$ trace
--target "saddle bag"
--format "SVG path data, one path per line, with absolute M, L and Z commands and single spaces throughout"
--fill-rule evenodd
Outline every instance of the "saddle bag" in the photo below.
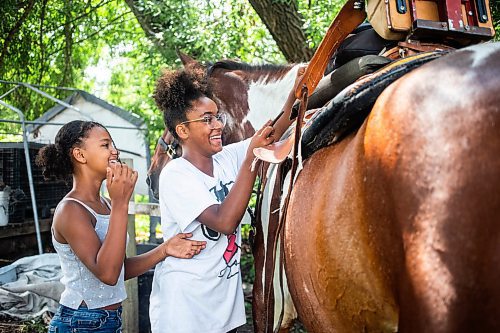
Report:
M 490 0 L 368 0 L 366 9 L 368 19 L 378 34 L 385 39 L 394 40 L 402 40 L 406 38 L 427 39 L 438 39 L 455 42 L 462 46 L 490 39 L 494 36 L 495 32 L 493 26 L 490 8 Z

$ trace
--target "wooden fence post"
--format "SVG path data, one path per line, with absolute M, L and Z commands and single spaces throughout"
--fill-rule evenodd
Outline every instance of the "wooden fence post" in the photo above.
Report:
M 127 295 L 127 299 L 123 303 L 122 323 L 124 333 L 135 333 L 139 332 L 139 326 L 138 281 L 137 277 L 126 281 L 125 282 L 125 287 Z M 134 257 L 137 253 L 135 234 L 135 214 L 130 212 L 130 206 L 134 206 L 134 196 L 133 194 L 129 203 L 129 210 L 127 228 L 127 232 L 129 237 L 129 241 L 127 245 L 126 254 L 127 257 Z M 129 167 L 133 168 L 133 159 L 122 159 Z
M 125 285 L 127 294 L 127 299 L 123 303 L 123 311 L 122 315 L 123 321 L 123 333 L 135 333 L 139 332 L 139 320 L 138 315 L 139 311 L 138 300 L 138 279 L 136 278 L 125 281 Z M 126 254 L 128 258 L 136 255 L 135 226 L 135 215 L 129 213 L 128 218 L 127 232 L 130 238 L 127 247 Z

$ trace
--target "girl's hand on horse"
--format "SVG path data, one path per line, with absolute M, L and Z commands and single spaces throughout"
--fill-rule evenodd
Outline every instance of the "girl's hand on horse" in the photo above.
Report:
M 262 128 L 255 133 L 251 140 L 248 150 L 249 154 L 253 159 L 253 149 L 256 148 L 266 146 L 274 142 L 274 128 L 270 125 L 272 121 L 270 119 Z
M 162 248 L 162 253 L 164 258 L 170 256 L 178 258 L 190 259 L 195 255 L 199 254 L 206 246 L 206 241 L 201 241 L 189 240 L 188 238 L 192 237 L 192 233 L 179 233 L 160 245 Z
M 133 193 L 134 188 L 138 177 L 138 173 L 130 168 L 126 164 L 120 163 L 114 163 L 109 167 L 107 167 L 106 184 L 110 197 L 112 202 L 128 203 Z

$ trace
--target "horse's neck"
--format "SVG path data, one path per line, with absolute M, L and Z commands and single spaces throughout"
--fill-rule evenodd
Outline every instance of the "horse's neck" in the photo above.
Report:
M 267 120 L 272 119 L 278 115 L 282 108 L 294 84 L 299 65 L 296 65 L 279 80 L 267 82 L 266 77 L 264 77 L 249 84 L 248 99 L 249 111 L 246 118 L 256 130 L 261 128 Z

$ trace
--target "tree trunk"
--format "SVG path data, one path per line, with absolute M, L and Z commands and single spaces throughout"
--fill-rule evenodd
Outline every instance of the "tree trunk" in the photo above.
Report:
M 302 30 L 303 22 L 302 18 L 298 12 L 296 1 L 290 0 L 277 1 L 275 0 L 248 0 L 266 26 L 273 37 L 282 53 L 289 62 L 304 62 L 309 60 L 313 54 L 313 50 L 307 47 L 306 37 L 304 31 Z
M 306 37 L 302 28 L 303 22 L 302 18 L 298 12 L 296 2 L 291 0 L 248 0 L 266 26 L 276 43 L 288 62 L 304 62 L 309 60 L 313 56 L 313 51 L 307 47 Z M 125 1 L 134 14 L 146 35 L 153 43 L 159 47 L 160 52 L 164 52 L 167 47 L 156 35 L 162 32 L 161 27 L 163 22 L 155 22 L 155 19 L 146 8 L 141 0 L 125 0 Z

